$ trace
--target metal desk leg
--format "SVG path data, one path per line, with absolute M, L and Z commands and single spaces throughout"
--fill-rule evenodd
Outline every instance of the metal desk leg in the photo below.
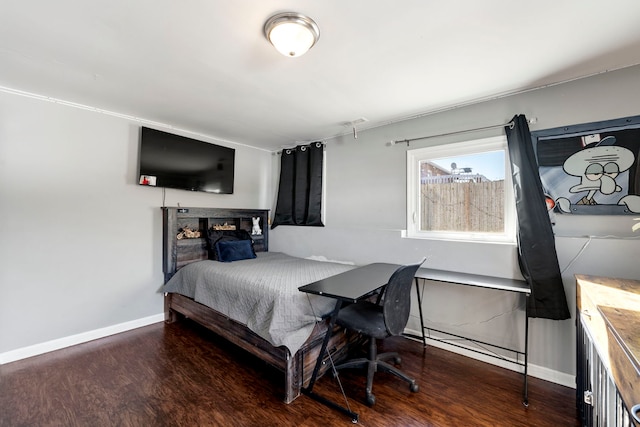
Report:
M 528 310 L 529 295 L 527 295 L 525 301 L 525 338 L 524 361 L 524 375 L 523 398 L 523 405 L 527 408 L 529 404 L 528 399 L 528 343 L 529 321 L 529 308 Z
M 419 277 L 414 277 L 417 296 L 419 313 L 420 317 L 420 325 L 421 335 L 419 336 L 414 334 L 408 333 L 403 333 L 403 335 L 417 340 L 421 338 L 423 343 L 423 348 L 427 348 L 425 330 L 423 314 L 422 301 L 419 286 Z
M 353 423 L 358 423 L 358 414 L 353 412 L 348 408 L 343 407 L 328 399 L 313 392 L 313 388 L 315 384 L 329 340 L 330 340 L 337 316 L 342 304 L 342 301 L 338 299 L 335 307 L 330 316 L 328 328 L 311 378 L 308 387 L 304 387 L 301 389 L 302 393 L 323 404 L 339 411 L 351 417 Z
M 422 306 L 422 302 L 419 287 L 419 280 L 416 276 L 415 281 L 417 296 L 418 305 L 420 318 L 421 332 L 423 344 L 424 347 L 426 347 L 426 337 L 425 333 L 423 315 Z

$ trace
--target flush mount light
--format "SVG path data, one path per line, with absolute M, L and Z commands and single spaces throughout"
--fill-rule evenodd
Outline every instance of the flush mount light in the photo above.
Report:
M 297 57 L 302 55 L 308 51 L 317 41 L 320 35 L 318 26 L 312 19 L 304 15 L 293 12 L 287 12 L 274 15 L 267 20 L 264 27 L 264 32 L 266 37 L 281 54 L 290 57 Z

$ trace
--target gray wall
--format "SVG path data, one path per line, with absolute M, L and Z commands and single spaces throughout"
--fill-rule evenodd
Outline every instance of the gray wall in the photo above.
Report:
M 161 259 L 161 220 L 162 190 L 136 186 L 136 169 L 139 125 L 136 121 L 0 91 L 0 289 L 0 354 L 141 319 L 156 318 L 162 314 L 162 299 L 157 291 L 162 282 Z M 640 114 L 640 66 L 531 92 L 359 132 L 359 138 L 343 137 L 327 141 L 326 228 L 277 227 L 271 234 L 271 250 L 302 256 L 318 255 L 359 264 L 376 261 L 409 262 L 428 255 L 430 267 L 509 277 L 519 277 L 513 245 L 431 241 L 400 238 L 405 226 L 405 192 L 406 145 L 389 146 L 388 141 L 503 123 L 519 112 L 538 119 L 532 130 Z M 558 217 L 556 244 L 570 307 L 574 310 L 574 273 L 640 278 L 638 240 L 631 240 L 632 217 Z M 521 298 L 483 290 L 433 285 L 428 287 L 424 306 L 428 324 L 506 343 L 522 343 Z M 236 194 L 229 196 L 167 190 L 165 205 L 247 208 L 270 208 L 274 204 L 278 158 L 267 152 L 208 139 L 237 149 Z M 569 384 L 574 371 L 574 320 L 554 321 L 533 319 L 531 323 L 531 360 L 536 375 Z M 413 143 L 412 148 L 496 135 L 494 131 Z M 415 306 L 409 327 L 418 328 Z M 583 236 L 609 236 L 590 240 Z
M 0 363 L 4 353 L 57 340 L 148 318 L 162 320 L 163 304 L 161 295 L 157 292 L 163 281 L 161 258 L 161 206 L 163 202 L 162 189 L 137 186 L 136 181 L 140 122 L 27 97 L 0 92 L 0 288 Z M 166 205 L 241 208 L 270 208 L 273 190 L 270 186 L 273 156 L 268 152 L 204 138 L 198 138 L 236 148 L 236 170 L 235 195 L 219 195 L 173 190 L 166 191 Z
M 530 126 L 532 131 L 566 125 L 611 119 L 640 114 L 640 67 L 633 67 L 564 84 L 447 111 L 359 132 L 358 139 L 347 136 L 328 140 L 326 147 L 326 215 L 324 228 L 278 227 L 271 233 L 271 249 L 301 256 L 318 255 L 359 264 L 377 261 L 405 263 L 416 261 L 427 255 L 429 267 L 505 277 L 521 278 L 516 260 L 515 245 L 453 242 L 401 238 L 401 233 L 406 227 L 406 144 L 390 145 L 389 141 L 481 127 L 508 122 L 515 114 L 524 114 L 529 118 L 537 117 L 537 123 Z M 634 216 L 580 217 L 558 216 L 555 228 L 557 249 L 567 297 L 573 315 L 571 320 L 561 321 L 535 319 L 531 321 L 530 339 L 532 374 L 572 386 L 575 372 L 575 289 L 574 274 L 579 273 L 640 279 L 640 243 L 631 231 Z M 428 286 L 424 308 L 428 323 L 434 327 L 512 346 L 523 345 L 523 299 L 509 294 L 484 290 L 434 284 Z M 412 142 L 411 149 L 498 135 L 501 129 Z M 415 306 L 408 326 L 418 330 L 418 315 Z M 607 236 L 589 239 L 584 236 Z

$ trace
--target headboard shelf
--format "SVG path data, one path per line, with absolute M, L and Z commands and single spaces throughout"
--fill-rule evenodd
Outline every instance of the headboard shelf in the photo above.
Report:
M 208 229 L 217 224 L 221 225 L 225 223 L 235 226 L 237 230 L 243 229 L 251 234 L 253 222 L 252 218 L 258 217 L 262 234 L 251 236 L 254 240 L 254 249 L 258 252 L 268 251 L 268 218 L 269 210 L 263 209 L 240 209 L 163 207 L 163 270 L 166 282 L 178 269 L 194 261 L 204 260 L 208 258 L 206 237 Z M 189 238 L 177 239 L 177 234 L 185 227 L 201 232 L 201 238 Z
M 180 239 L 177 241 L 177 245 L 180 246 L 188 246 L 204 244 L 206 243 L 206 239 L 203 237 L 199 237 L 201 238 L 186 238 Z

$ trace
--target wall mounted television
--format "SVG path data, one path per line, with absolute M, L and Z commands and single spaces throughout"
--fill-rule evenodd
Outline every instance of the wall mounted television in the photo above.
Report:
M 234 186 L 234 169 L 235 153 L 234 149 L 213 144 L 145 127 L 141 127 L 140 142 L 138 184 L 142 185 L 223 194 L 232 194 Z

